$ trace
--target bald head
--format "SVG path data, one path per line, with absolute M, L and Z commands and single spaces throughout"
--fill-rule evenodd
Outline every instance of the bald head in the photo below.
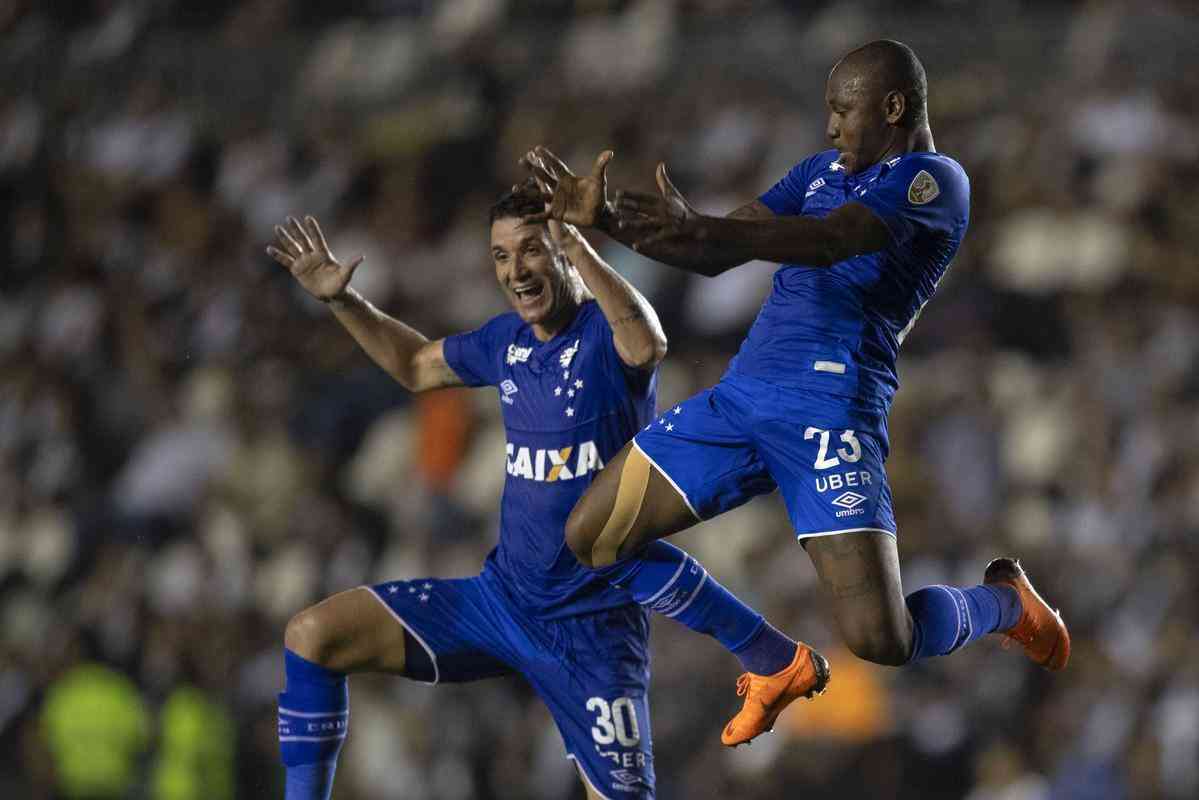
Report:
M 903 43 L 891 40 L 876 40 L 855 49 L 841 59 L 830 74 L 830 86 L 836 82 L 851 92 L 864 92 L 870 100 L 880 100 L 893 90 L 904 96 L 906 109 L 901 123 L 903 127 L 914 128 L 927 123 L 927 82 L 924 68 L 914 51 Z

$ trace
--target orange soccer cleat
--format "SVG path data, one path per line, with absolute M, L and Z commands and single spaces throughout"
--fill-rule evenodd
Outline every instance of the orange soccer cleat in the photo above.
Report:
M 798 643 L 797 652 L 791 664 L 776 674 L 766 676 L 745 672 L 737 680 L 737 695 L 746 697 L 742 709 L 725 726 L 721 738 L 723 744 L 732 747 L 749 742 L 760 734 L 771 730 L 780 713 L 795 700 L 801 697 L 810 699 L 824 692 L 829 681 L 830 671 L 828 661 L 821 655 L 803 643 Z
M 984 573 L 984 584 L 1006 584 L 1017 592 L 1022 605 L 1022 611 L 1018 622 L 1010 629 L 998 632 L 1020 643 L 1031 660 L 1048 670 L 1057 671 L 1066 667 L 1070 653 L 1070 639 L 1068 631 L 1058 611 L 1051 608 L 1032 586 L 1018 560 L 1005 557 L 991 561 Z

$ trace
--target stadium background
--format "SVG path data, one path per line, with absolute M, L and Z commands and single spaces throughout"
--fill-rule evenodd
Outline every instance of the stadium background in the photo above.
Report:
M 10 0 L 0 5 L 0 198 L 0 797 L 279 798 L 273 699 L 281 684 L 281 634 L 288 615 L 328 593 L 378 578 L 471 574 L 493 542 L 504 442 L 492 393 L 461 391 L 411 399 L 368 362 L 327 313 L 262 253 L 272 225 L 290 212 L 318 215 L 339 255 L 367 254 L 354 285 L 380 306 L 433 336 L 465 329 L 504 309 L 487 260 L 486 205 L 520 174 L 515 161 L 527 146 L 545 142 L 578 168 L 611 145 L 613 183 L 648 189 L 657 159 L 701 208 L 723 213 L 757 195 L 799 158 L 822 146 L 824 75 L 840 52 L 879 35 L 911 43 L 928 67 L 936 144 L 965 164 L 973 183 L 972 229 L 940 292 L 905 345 L 890 460 L 906 584 L 977 582 L 989 557 L 1016 553 L 1073 627 L 1075 656 L 1064 675 L 1046 676 L 993 637 L 956 656 L 901 671 L 872 667 L 840 651 L 808 560 L 790 538 L 780 504 L 767 498 L 677 539 L 787 631 L 827 649 L 836 670 L 828 696 L 789 712 L 775 735 L 733 753 L 719 747 L 718 730 L 735 707 L 736 662 L 716 645 L 656 619 L 652 706 L 660 798 L 968 798 L 972 800 L 1174 799 L 1199 797 L 1199 168 L 1199 74 L 1190 58 L 1199 27 L 1190 3 L 734 2 L 315 0 Z M 564 798 L 579 790 L 546 711 L 518 679 L 433 690 L 396 679 L 352 680 L 353 724 L 336 798 Z M 767 289 L 770 266 L 750 266 L 711 282 L 689 277 L 603 243 L 603 254 L 653 299 L 671 341 L 659 395 L 663 406 L 717 379 Z

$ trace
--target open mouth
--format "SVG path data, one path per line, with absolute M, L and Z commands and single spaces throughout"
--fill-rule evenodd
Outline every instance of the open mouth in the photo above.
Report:
M 521 285 L 512 287 L 512 291 L 516 296 L 519 302 L 524 305 L 531 305 L 539 300 L 543 295 L 545 288 L 543 283 L 539 283 Z

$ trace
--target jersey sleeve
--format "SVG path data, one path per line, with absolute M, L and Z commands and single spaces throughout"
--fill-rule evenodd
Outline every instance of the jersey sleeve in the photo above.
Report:
M 905 159 L 880 180 L 872 190 L 858 200 L 872 210 L 889 229 L 895 246 L 904 246 L 923 230 L 945 234 L 963 230 L 968 222 L 970 189 L 968 179 L 960 166 L 950 159 L 930 157 Z
M 795 216 L 802 213 L 805 195 L 815 168 L 826 154 L 820 152 L 795 165 L 788 173 L 757 199 L 777 215 L 782 216 Z
M 501 381 L 500 372 L 501 350 L 504 345 L 504 317 L 497 317 L 476 330 L 446 337 L 443 344 L 443 351 L 446 362 L 462 380 L 466 386 L 475 387 L 496 385 Z
M 642 399 L 650 390 L 657 372 L 657 367 L 647 370 L 629 366 L 621 358 L 616 348 L 614 334 L 610 324 L 601 312 L 597 309 L 591 326 L 592 330 L 591 336 L 599 340 L 605 360 L 605 368 L 614 374 L 618 373 L 623 375 L 627 387 L 635 399 Z

